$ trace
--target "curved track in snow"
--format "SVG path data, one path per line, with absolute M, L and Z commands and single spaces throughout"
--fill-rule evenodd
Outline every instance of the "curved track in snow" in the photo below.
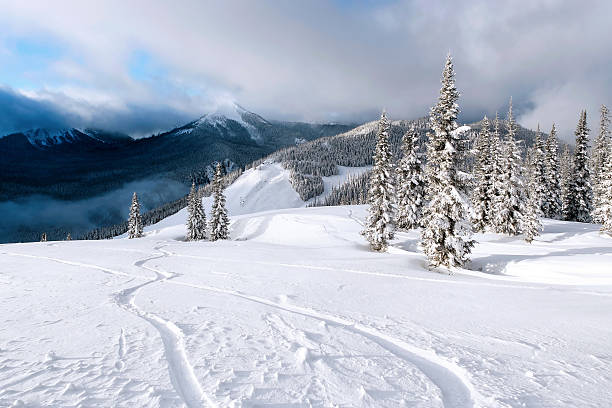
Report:
M 118 306 L 145 320 L 153 326 L 159 333 L 163 343 L 170 376 L 173 386 L 185 404 L 190 408 L 195 408 L 205 406 L 216 406 L 203 391 L 196 377 L 192 366 L 187 356 L 184 344 L 184 335 L 180 328 L 170 321 L 166 320 L 155 314 L 144 311 L 137 306 L 135 302 L 137 293 L 145 286 L 157 283 L 161 283 L 173 278 L 176 274 L 169 273 L 147 266 L 146 262 L 168 256 L 168 252 L 162 250 L 160 245 L 153 249 L 161 253 L 136 261 L 133 265 L 154 273 L 156 278 L 117 293 L 114 298 Z
M 168 252 L 163 250 L 159 246 L 152 248 L 159 253 L 134 262 L 135 266 L 154 273 L 156 277 L 138 285 L 120 291 L 113 296 L 114 302 L 121 308 L 139 317 L 151 324 L 159 333 L 162 341 L 172 383 L 175 389 L 185 404 L 191 408 L 206 406 L 215 407 L 216 405 L 203 391 L 195 375 L 193 368 L 188 359 L 184 345 L 184 335 L 179 327 L 155 314 L 144 311 L 135 304 L 136 296 L 141 289 L 149 285 L 166 281 L 173 278 L 176 274 L 169 273 L 147 266 L 146 262 L 172 255 Z M 7 252 L 1 252 L 7 255 L 46 260 L 71 266 L 82 267 L 101 271 L 108 274 L 131 278 L 127 283 L 135 279 L 147 279 L 140 276 L 133 276 L 123 272 L 97 265 L 72 261 L 53 257 L 39 256 Z M 120 347 L 119 354 L 123 353 Z
M 203 285 L 198 285 L 175 281 L 166 281 L 170 284 L 184 286 L 229 295 L 278 309 L 287 312 L 296 314 L 315 319 L 331 326 L 340 327 L 353 333 L 364 337 L 376 343 L 384 349 L 400 358 L 414 365 L 430 379 L 441 391 L 444 407 L 474 407 L 480 396 L 470 382 L 468 373 L 462 368 L 431 351 L 420 349 L 371 327 L 340 317 L 327 314 L 303 307 L 275 302 L 260 297 L 248 295 L 235 291 Z

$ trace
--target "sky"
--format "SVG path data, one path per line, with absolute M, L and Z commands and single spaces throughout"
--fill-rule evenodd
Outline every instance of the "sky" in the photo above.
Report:
M 611 1 L 592 0 L 588 2 L 539 0 L 506 2 L 490 1 L 381 0 L 277 1 L 132 0 L 78 1 L 0 0 L 0 134 L 39 127 L 96 127 L 140 137 L 179 126 L 234 101 L 268 119 L 355 123 L 375 119 L 384 107 L 392 119 L 410 119 L 426 115 L 438 96 L 444 59 L 450 51 L 454 59 L 462 122 L 471 122 L 499 111 L 503 118 L 511 95 L 520 124 L 534 129 L 538 122 L 545 132 L 556 122 L 562 139 L 572 139 L 580 109 L 587 109 L 590 127 L 596 131 L 600 104 L 612 104 Z

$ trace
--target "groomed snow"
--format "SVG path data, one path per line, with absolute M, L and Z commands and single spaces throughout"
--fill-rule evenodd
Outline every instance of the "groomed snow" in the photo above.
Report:
M 607 407 L 612 399 L 612 239 L 601 237 L 593 225 L 544 220 L 544 233 L 531 246 L 517 238 L 478 234 L 471 271 L 459 271 L 451 276 L 426 270 L 416 231 L 400 233 L 387 254 L 371 253 L 359 233 L 367 210 L 364 205 L 276 210 L 232 216 L 231 241 L 213 242 L 182 242 L 186 230 L 179 215 L 150 228 L 145 238 L 0 245 L 0 406 L 220 406 L 525 407 Z

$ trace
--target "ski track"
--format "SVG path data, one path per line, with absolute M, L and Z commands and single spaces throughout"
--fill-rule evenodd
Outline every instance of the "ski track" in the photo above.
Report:
M 163 250 L 158 246 L 152 249 L 162 253 L 136 261 L 133 265 L 154 273 L 156 277 L 133 287 L 122 290 L 113 296 L 115 303 L 121 308 L 149 322 L 159 333 L 163 343 L 171 380 L 176 391 L 187 406 L 193 408 L 205 406 L 216 407 L 215 403 L 204 393 L 195 375 L 193 368 L 188 360 L 184 345 L 184 334 L 174 323 L 167 321 L 152 313 L 141 310 L 135 303 L 136 294 L 145 286 L 166 281 L 179 275 L 169 273 L 144 265 L 149 261 L 172 255 L 171 253 Z M 136 278 L 141 279 L 148 279 L 143 277 L 130 275 L 126 273 L 96 265 L 70 261 L 64 259 L 7 252 L 1 252 L 5 255 L 47 260 L 72 266 L 88 268 L 98 270 L 108 274 L 132 278 L 128 282 Z M 122 328 L 119 340 L 119 352 L 117 364 L 118 369 L 123 369 L 123 359 L 125 352 L 125 336 Z
M 161 245 L 152 249 L 162 253 L 134 262 L 135 266 L 155 273 L 156 277 L 144 283 L 121 291 L 114 296 L 115 301 L 119 307 L 134 314 L 150 323 L 159 333 L 163 344 L 171 381 L 174 387 L 186 406 L 193 408 L 205 406 L 215 407 L 216 405 L 203 391 L 198 381 L 193 368 L 188 359 L 184 344 L 184 335 L 180 328 L 170 321 L 165 320 L 157 315 L 150 312 L 146 312 L 139 308 L 135 302 L 137 293 L 144 287 L 152 284 L 165 282 L 179 275 L 162 271 L 145 265 L 149 261 L 169 256 L 168 252 L 161 249 Z
M 135 277 L 126 273 L 114 270 L 96 265 L 77 262 L 56 258 L 51 257 L 30 255 L 10 252 L 2 252 L 1 254 L 12 256 L 24 257 L 28 258 L 48 260 L 55 262 L 69 265 L 95 269 L 99 270 L 108 274 L 119 276 L 135 278 Z
M 415 281 L 419 281 L 457 285 L 494 287 L 499 288 L 524 289 L 535 290 L 559 290 L 567 293 L 589 295 L 608 297 L 612 297 L 612 293 L 597 292 L 585 290 L 565 290 L 559 289 L 549 284 L 542 284 L 542 286 L 524 285 L 518 284 L 501 284 L 472 280 L 473 281 L 456 280 L 441 278 L 429 278 L 409 276 L 382 272 L 365 271 L 352 269 L 300 264 L 281 263 L 250 260 L 248 264 L 255 264 L 265 266 L 274 266 L 299 269 L 305 269 L 317 271 L 334 272 L 340 272 L 354 274 Z M 220 259 L 216 257 L 211 257 L 181 254 L 172 252 L 172 256 L 215 261 L 219 262 L 236 263 L 242 264 L 246 262 L 241 260 L 227 259 Z M 568 286 L 559 283 L 559 287 Z M 483 280 L 489 279 L 482 276 Z
M 229 295 L 287 312 L 318 320 L 332 326 L 339 327 L 376 343 L 390 353 L 413 364 L 431 380 L 441 391 L 444 407 L 467 407 L 480 406 L 484 399 L 474 388 L 465 369 L 429 350 L 421 349 L 366 325 L 341 317 L 331 315 L 311 309 L 285 303 L 280 303 L 232 290 L 171 280 L 179 275 L 175 273 L 170 273 L 147 266 L 146 263 L 155 259 L 171 256 L 239 263 L 243 261 L 179 254 L 162 249 L 169 242 L 152 248 L 159 253 L 137 261 L 133 265 L 155 274 L 155 278 L 130 288 L 125 289 L 115 294 L 114 299 L 119 307 L 134 314 L 150 323 L 159 333 L 163 343 L 173 386 L 188 407 L 217 406 L 203 391 L 187 357 L 184 345 L 184 334 L 175 324 L 152 313 L 141 310 L 135 303 L 136 296 L 143 287 L 156 283 L 165 283 Z M 248 261 L 259 265 L 326 271 L 335 271 L 374 276 L 443 283 L 492 286 L 510 288 L 522 288 L 542 290 L 554 288 L 548 286 L 505 285 L 480 282 L 471 282 L 443 279 L 414 277 L 395 274 L 320 266 L 259 261 Z M 44 256 L 38 256 L 7 252 L 1 252 L 5 255 L 47 260 L 72 266 L 90 268 L 114 275 L 132 278 L 128 282 L 135 279 L 148 279 L 100 266 Z M 125 334 L 122 328 L 119 340 L 119 362 L 123 359 L 125 352 Z M 611 296 L 611 294 L 581 290 L 567 292 L 592 295 Z
M 413 364 L 427 376 L 441 391 L 444 407 L 473 407 L 479 396 L 471 384 L 467 371 L 430 350 L 420 349 L 371 327 L 344 318 L 326 314 L 307 308 L 281 303 L 231 290 L 170 280 L 178 275 L 159 270 L 145 265 L 151 260 L 178 255 L 158 247 L 152 248 L 162 254 L 148 257 L 137 261 L 133 265 L 154 273 L 156 277 L 133 287 L 122 290 L 113 297 L 119 307 L 134 314 L 150 323 L 160 334 L 164 347 L 173 386 L 188 407 L 199 407 L 203 405 L 216 406 L 202 390 L 185 352 L 183 333 L 173 322 L 167 321 L 152 313 L 141 310 L 135 303 L 136 296 L 143 287 L 156 283 L 165 283 L 225 294 L 291 313 L 315 319 L 332 326 L 339 327 L 373 341 L 392 354 Z M 115 274 L 129 275 L 96 265 L 86 264 L 40 256 L 22 255 L 27 257 L 51 260 L 69 265 L 91 268 Z M 302 265 L 280 264 L 272 264 L 277 266 L 296 267 L 306 267 Z
M 249 295 L 236 291 L 202 285 L 198 285 L 175 281 L 166 281 L 170 284 L 190 287 L 229 295 L 278 309 L 287 312 L 300 315 L 318 320 L 331 326 L 343 328 L 355 334 L 360 335 L 374 342 L 392 354 L 413 364 L 431 380 L 441 391 L 444 407 L 474 407 L 477 400 L 482 399 L 471 384 L 467 371 L 453 363 L 439 356 L 435 352 L 418 348 L 371 327 L 340 317 L 330 315 L 310 309 L 298 306 L 274 302 L 267 299 Z

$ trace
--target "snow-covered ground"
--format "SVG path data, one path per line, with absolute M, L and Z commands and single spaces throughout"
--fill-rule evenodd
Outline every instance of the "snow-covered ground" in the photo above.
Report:
M 230 242 L 184 242 L 184 211 L 149 229 L 145 238 L 132 240 L 79 241 L 0 245 L 0 406 L 238 406 L 507 407 L 609 407 L 612 396 L 612 239 L 600 237 L 596 226 L 545 220 L 544 233 L 531 246 L 516 238 L 478 234 L 471 269 L 451 276 L 427 271 L 416 232 L 400 233 L 387 254 L 372 253 L 359 233 L 365 213 L 365 206 L 285 209 L 233 216 Z

